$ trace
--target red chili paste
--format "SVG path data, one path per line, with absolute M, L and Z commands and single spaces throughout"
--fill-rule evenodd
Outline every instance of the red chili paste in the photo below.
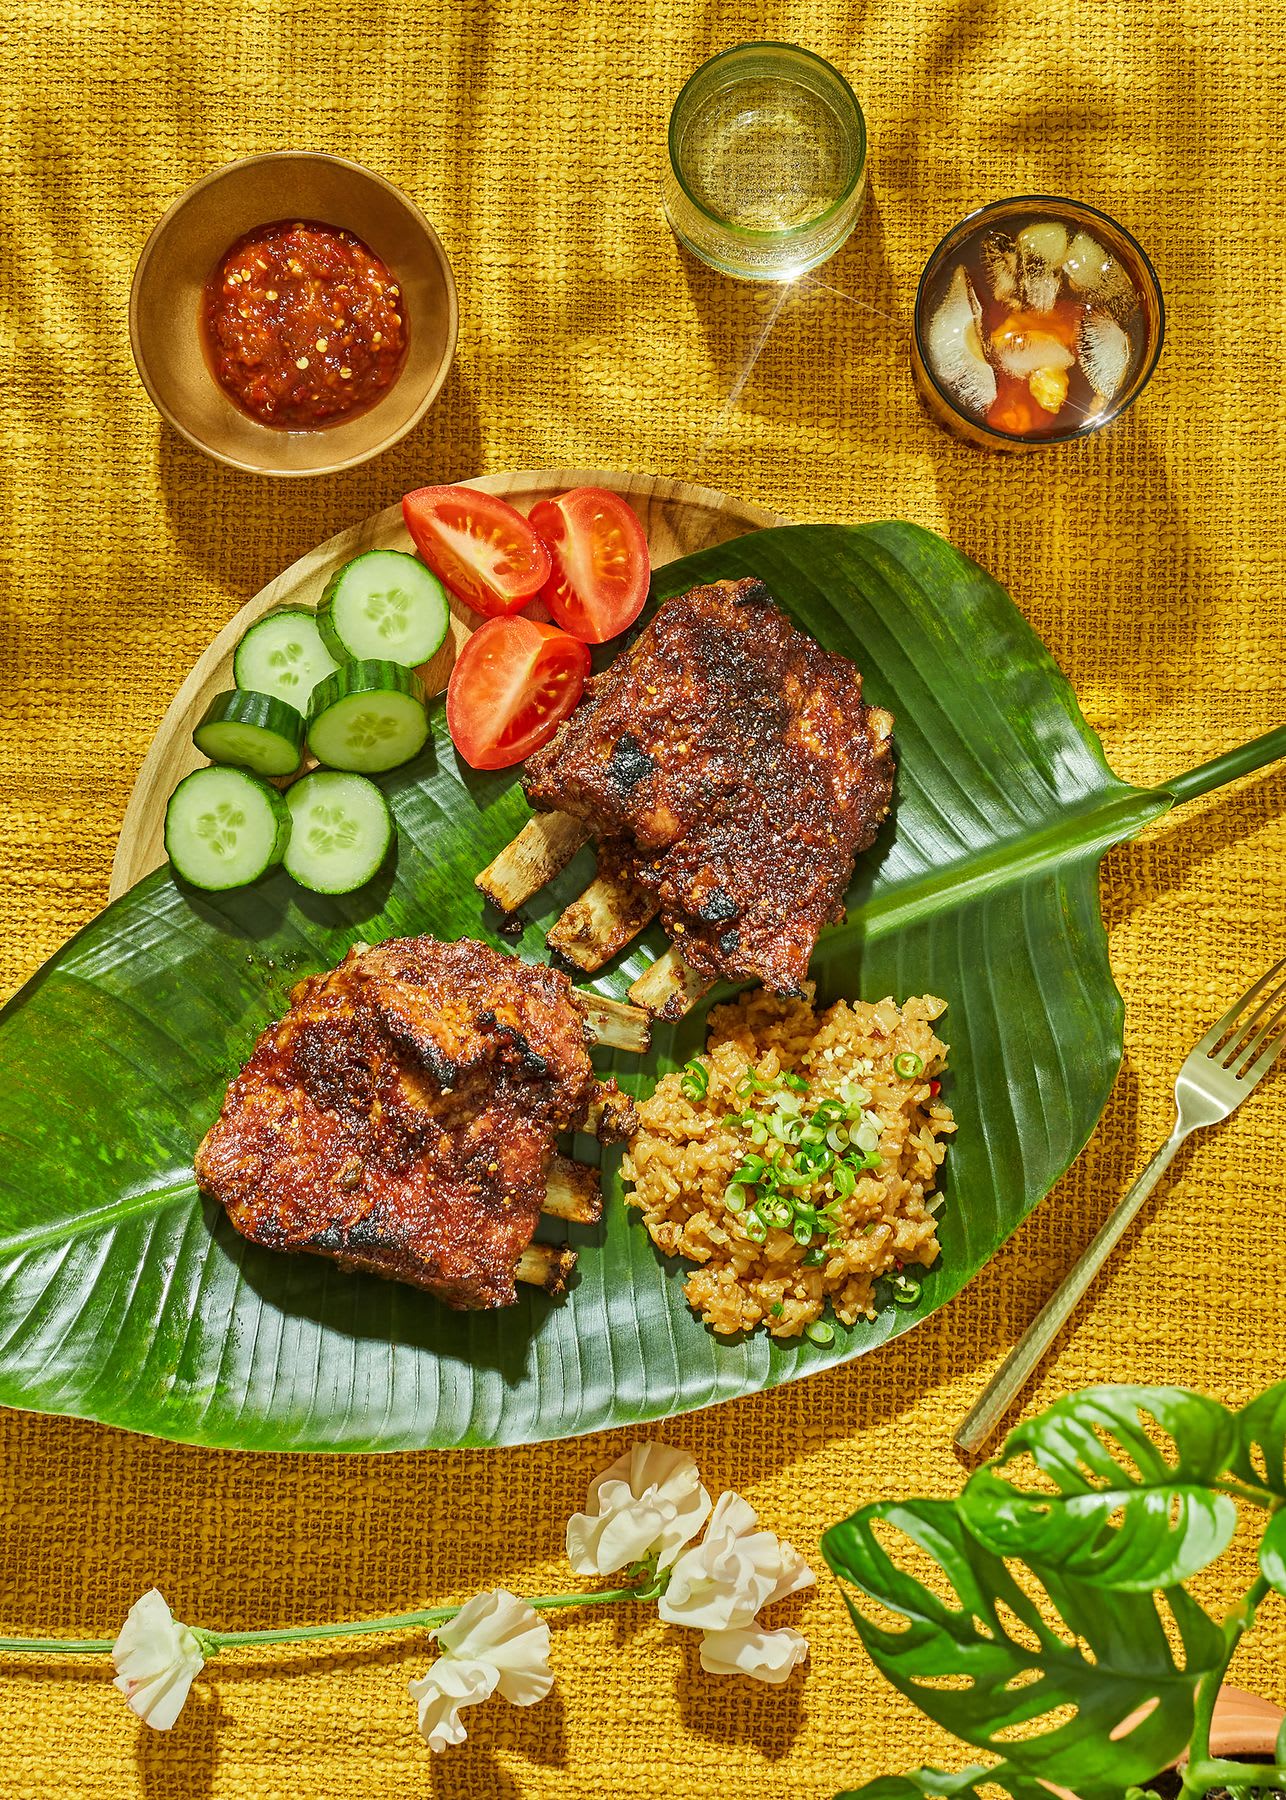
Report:
M 406 318 L 399 285 L 384 263 L 354 234 L 322 223 L 281 221 L 261 227 L 239 239 L 219 262 L 206 284 L 203 313 L 208 356 L 217 381 L 241 409 L 263 424 L 286 430 L 312 429 L 341 422 L 372 406 L 386 393 L 400 373 L 407 342 Z

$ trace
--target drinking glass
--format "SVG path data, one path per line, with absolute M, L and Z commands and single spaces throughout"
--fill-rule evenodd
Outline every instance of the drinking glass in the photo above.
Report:
M 721 52 L 698 68 L 679 93 L 669 124 L 669 159 L 662 178 L 666 217 L 680 243 L 709 266 L 742 279 L 785 282 L 822 263 L 839 249 L 855 225 L 865 192 L 866 131 L 861 107 L 843 76 L 820 56 L 790 44 L 755 41 Z
M 991 203 L 966 216 L 939 242 L 922 272 L 915 301 L 911 351 L 913 378 L 930 416 L 952 434 L 978 447 L 1020 453 L 1085 437 L 1120 416 L 1144 390 L 1160 357 L 1164 333 L 1164 305 L 1157 273 L 1137 240 L 1112 217 L 1083 202 L 1051 195 L 1025 195 Z M 1054 234 L 1057 261 L 1043 267 L 1049 289 L 1042 299 L 1043 313 L 1026 303 L 1019 274 L 1022 243 L 1033 230 Z M 1088 377 L 1115 349 L 1117 384 L 1110 393 L 1097 392 Z M 1056 370 L 1041 369 L 1042 345 L 1062 333 L 1064 349 L 1053 343 Z M 952 333 L 947 309 L 952 302 L 962 330 Z M 1085 330 L 1098 335 L 1087 355 Z M 1053 375 L 1052 391 L 1040 386 Z

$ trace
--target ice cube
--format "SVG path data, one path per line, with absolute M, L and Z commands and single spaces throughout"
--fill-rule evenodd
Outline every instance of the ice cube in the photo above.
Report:
M 1081 323 L 1078 346 L 1082 368 L 1097 393 L 1105 403 L 1113 398 L 1124 381 L 1130 360 L 1130 339 L 1120 325 L 1108 312 L 1095 310 L 1089 313 Z
M 1068 252 L 1068 234 L 1065 226 L 1059 221 L 1051 220 L 1030 224 L 1019 233 L 1017 247 L 1022 255 L 1041 261 L 1056 269 L 1061 265 Z
M 979 413 L 984 412 L 996 398 L 996 377 L 983 351 L 980 330 L 982 309 L 963 266 L 959 266 L 929 325 L 927 343 L 930 364 L 937 377 L 970 408 Z
M 1023 322 L 1022 316 L 1011 316 L 992 332 L 991 345 L 995 359 L 1008 373 L 1024 379 L 1042 369 L 1067 369 L 1075 362 L 1075 354 L 1067 344 L 1050 332 L 1032 328 Z
M 985 233 L 981 248 L 981 260 L 992 292 L 997 301 L 1004 303 L 1015 301 L 1018 296 L 1018 251 L 1013 239 L 1003 232 L 992 230 Z
M 1062 263 L 1063 270 L 1076 291 L 1111 312 L 1119 319 L 1125 319 L 1136 303 L 1134 286 L 1128 272 L 1119 260 L 1087 232 L 1081 231 L 1076 234 Z

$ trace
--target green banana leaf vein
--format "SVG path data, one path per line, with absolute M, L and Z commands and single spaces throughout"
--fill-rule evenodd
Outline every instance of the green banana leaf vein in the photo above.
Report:
M 578 1280 L 562 1303 L 533 1291 L 504 1312 L 454 1314 L 408 1286 L 346 1274 L 322 1259 L 274 1254 L 245 1243 L 195 1187 L 190 1161 L 232 1075 L 300 975 L 334 964 L 355 940 L 422 932 L 506 943 L 471 880 L 528 816 L 515 770 L 479 777 L 456 760 L 438 701 L 427 752 L 383 781 L 400 826 L 396 867 L 348 900 L 309 897 L 279 872 L 250 889 L 214 897 L 181 890 L 163 869 L 109 907 L 43 968 L 0 1016 L 0 1404 L 90 1417 L 181 1441 L 252 1448 L 357 1451 L 544 1440 L 653 1419 L 761 1389 L 869 1351 L 945 1303 L 977 1272 L 1077 1155 L 1097 1122 L 1121 1061 L 1122 1014 L 1097 903 L 1097 865 L 1105 849 L 1163 813 L 1174 794 L 1137 790 L 1114 777 L 1064 678 L 1000 585 L 927 530 L 897 524 L 791 527 L 753 534 L 658 571 L 659 598 L 713 578 L 759 573 L 800 625 L 863 668 L 868 697 L 894 710 L 899 767 L 894 819 L 858 869 L 846 922 L 823 936 L 812 968 L 822 996 L 937 993 L 948 1001 L 949 1097 L 960 1125 L 946 1161 L 941 1257 L 913 1310 L 890 1307 L 824 1347 L 714 1337 L 685 1307 L 681 1268 L 662 1259 L 620 1199 L 619 1154 L 577 1139 L 582 1160 L 604 1159 L 605 1224 L 568 1230 L 581 1248 Z M 602 1063 L 636 1094 L 703 1044 L 706 1004 L 677 1026 L 658 1027 L 648 1059 L 603 1054 Z M 593 870 L 586 850 L 529 909 L 520 955 L 545 958 L 544 930 Z M 665 946 L 653 929 L 595 985 L 617 996 Z

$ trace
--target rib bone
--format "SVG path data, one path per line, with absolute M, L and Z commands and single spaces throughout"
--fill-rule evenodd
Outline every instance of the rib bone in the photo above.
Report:
M 602 1216 L 602 1197 L 598 1171 L 565 1157 L 555 1156 L 549 1168 L 546 1184 L 546 1196 L 542 1210 L 549 1217 L 582 1224 L 596 1224 Z
M 575 989 L 574 997 L 597 1044 L 638 1053 L 646 1051 L 650 1042 L 650 1018 L 639 1006 Z
M 515 1267 L 514 1274 L 517 1281 L 542 1288 L 548 1294 L 558 1296 L 565 1293 L 567 1282 L 575 1268 L 578 1253 L 569 1246 L 532 1242 L 522 1254 Z
M 659 909 L 656 899 L 626 876 L 602 870 L 578 899 L 570 903 L 547 934 L 549 946 L 575 965 L 591 973 L 601 967 L 649 923 Z
M 475 878 L 475 885 L 503 911 L 513 912 L 542 888 L 569 862 L 590 836 L 589 826 L 568 814 L 550 812 L 535 815 L 511 843 Z
M 655 1017 L 670 1020 L 680 1018 L 715 985 L 714 981 L 701 974 L 690 966 L 675 947 L 671 947 L 629 987 L 630 997 Z

